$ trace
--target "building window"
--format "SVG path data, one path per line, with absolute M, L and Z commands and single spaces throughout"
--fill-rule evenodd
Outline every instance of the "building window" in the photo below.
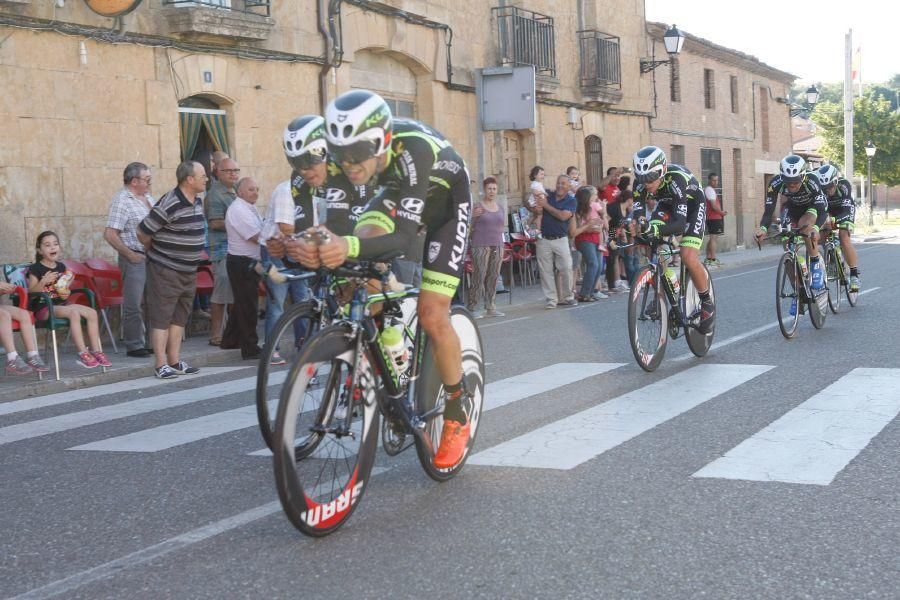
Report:
M 710 109 L 715 109 L 715 82 L 714 71 L 710 69 L 704 69 L 704 88 L 705 108 Z
M 500 59 L 501 65 L 534 65 L 537 75 L 556 76 L 555 53 L 555 30 L 553 17 L 533 12 L 513 6 L 501 6 L 492 9 L 497 22 Z
M 769 152 L 770 147 L 769 124 L 768 94 L 769 92 L 768 88 L 759 87 L 760 107 L 760 118 L 761 140 L 762 150 L 765 152 Z
M 680 165 L 684 166 L 685 160 L 685 149 L 683 145 L 672 145 L 670 150 L 670 154 L 669 158 L 671 163 Z
M 738 101 L 738 80 L 737 76 L 732 75 L 730 78 L 730 87 L 731 109 L 731 113 L 738 113 L 739 108 Z
M 404 118 L 415 119 L 415 106 L 414 102 L 406 100 L 396 99 L 385 97 L 384 99 L 389 106 L 392 112 L 392 116 L 400 118 Z
M 255 13 L 267 16 L 271 16 L 271 11 L 270 0 L 163 0 L 162 4 L 165 6 L 184 7 L 206 7 L 230 10 L 240 12 Z
M 677 58 L 673 58 L 670 63 L 670 98 L 671 102 L 680 102 L 681 97 L 680 90 L 680 82 L 679 61 Z
M 722 194 L 722 184 L 723 180 L 722 173 L 721 150 L 714 148 L 701 148 L 701 187 L 705 188 L 710 174 L 715 174 L 719 176 L 719 186 L 715 189 L 724 208 L 724 202 Z
M 416 118 L 416 112 L 417 82 L 414 73 L 406 66 L 387 54 L 381 54 L 368 51 L 358 51 L 350 67 L 350 84 L 353 88 L 373 90 L 380 94 L 390 107 L 393 116 L 401 118 Z
M 588 185 L 597 186 L 600 181 L 604 176 L 603 162 L 602 157 L 602 143 L 601 138 L 591 135 L 585 138 L 585 149 L 586 165 L 585 174 Z
M 578 31 L 581 64 L 580 77 L 580 87 L 607 87 L 621 90 L 619 38 L 594 30 Z

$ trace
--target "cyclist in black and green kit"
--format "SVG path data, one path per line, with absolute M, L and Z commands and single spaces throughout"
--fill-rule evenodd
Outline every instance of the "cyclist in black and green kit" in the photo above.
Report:
M 664 152 L 656 146 L 646 146 L 634 154 L 633 162 L 636 185 L 634 192 L 633 212 L 637 215 L 644 215 L 647 199 L 655 198 L 657 203 L 644 232 L 650 237 L 661 237 L 669 235 L 682 236 L 680 244 L 680 254 L 697 290 L 701 303 L 701 314 L 697 329 L 700 333 L 708 334 L 713 331 L 715 320 L 715 306 L 710 293 L 710 284 L 707 271 L 700 262 L 699 255 L 705 228 L 706 199 L 697 180 L 690 171 L 679 165 L 668 163 Z
M 463 382 L 460 341 L 450 322 L 451 300 L 463 274 L 471 204 L 469 176 L 463 160 L 446 139 L 430 127 L 412 120 L 394 120 L 386 102 L 377 94 L 364 90 L 354 90 L 341 95 L 328 106 L 325 116 L 328 151 L 342 173 L 356 186 L 372 182 L 382 187 L 359 220 L 353 235 L 335 235 L 322 245 L 305 244 L 289 253 L 307 267 L 337 267 L 348 258 L 375 260 L 395 258 L 408 250 L 421 229 L 426 230 L 421 291 L 418 302 L 418 319 L 433 345 L 436 363 L 446 392 L 443 429 L 439 447 L 433 461 L 436 468 L 449 469 L 460 463 L 468 450 L 471 437 L 469 397 Z
M 851 236 L 855 221 L 855 204 L 852 194 L 852 186 L 848 180 L 840 176 L 836 167 L 830 164 L 819 167 L 814 173 L 824 194 L 828 204 L 828 216 L 834 219 L 835 226 L 838 230 L 839 240 L 845 257 L 850 268 L 849 287 L 851 292 L 858 292 L 860 287 L 857 253 L 852 243 Z M 827 218 L 825 228 L 829 228 L 831 220 Z

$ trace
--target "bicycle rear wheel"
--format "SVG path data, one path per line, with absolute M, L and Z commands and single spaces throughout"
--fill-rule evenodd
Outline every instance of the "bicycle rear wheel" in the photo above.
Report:
M 348 323 L 340 323 L 322 330 L 308 341 L 290 370 L 279 402 L 274 441 L 274 475 L 281 505 L 290 522 L 304 534 L 316 537 L 328 535 L 345 523 L 361 500 L 368 483 L 377 447 L 379 414 L 376 399 L 376 377 L 364 353 L 357 356 L 356 339 Z M 302 440 L 310 440 L 304 447 Z
M 856 307 L 859 291 L 851 291 L 849 283 L 849 268 L 843 256 L 841 252 L 841 266 L 842 274 L 841 281 L 849 304 L 852 307 Z
M 790 339 L 796 335 L 800 312 L 798 287 L 801 275 L 795 258 L 789 253 L 784 253 L 779 262 L 776 279 L 776 311 L 781 332 L 785 338 Z M 794 314 L 789 313 L 793 302 Z
M 637 363 L 644 371 L 652 372 L 659 366 L 665 354 L 668 332 L 668 312 L 659 275 L 655 268 L 649 265 L 642 268 L 636 275 L 629 295 L 628 316 L 628 328 L 631 347 Z
M 256 392 L 256 405 L 260 432 L 268 448 L 273 449 L 273 438 L 275 426 L 275 408 L 282 388 L 276 385 L 284 380 L 282 375 L 273 376 L 274 372 L 284 370 L 279 366 L 271 364 L 275 351 L 279 353 L 287 365 L 291 365 L 298 354 L 304 339 L 308 339 L 318 328 L 319 315 L 312 302 L 301 302 L 293 305 L 282 314 L 267 337 L 258 365 Z
M 704 357 L 708 352 L 713 340 L 715 328 L 707 334 L 700 333 L 695 327 L 700 320 L 700 298 L 689 272 L 685 277 L 684 293 L 685 303 L 685 316 L 688 322 L 684 326 L 686 341 L 693 354 L 698 357 Z M 709 293 L 714 305 L 716 301 L 713 282 L 707 266 L 703 265 L 709 284 Z M 718 312 L 718 306 L 715 311 Z
M 820 291 L 811 290 L 812 294 L 812 298 L 809 304 L 809 316 L 814 328 L 821 329 L 824 325 L 828 313 L 827 300 L 827 290 L 818 290 Z M 824 278 L 827 280 L 827 273 L 824 273 Z M 828 285 L 826 280 L 824 285 Z
M 474 445 L 483 408 L 485 377 L 482 340 L 477 325 L 468 310 L 461 306 L 452 306 L 450 316 L 452 325 L 460 340 L 463 372 L 466 388 L 472 395 L 469 411 L 470 433 L 468 444 L 460 461 L 449 469 L 440 469 L 434 466 L 433 457 L 439 446 L 443 429 L 442 404 L 445 396 L 443 385 L 440 378 L 430 345 L 427 340 L 422 353 L 422 364 L 420 380 L 416 392 L 416 401 L 417 413 L 421 415 L 434 411 L 438 414 L 428 420 L 425 432 L 429 440 L 425 442 L 417 437 L 416 442 L 417 453 L 421 466 L 428 476 L 437 481 L 446 481 L 461 471 Z

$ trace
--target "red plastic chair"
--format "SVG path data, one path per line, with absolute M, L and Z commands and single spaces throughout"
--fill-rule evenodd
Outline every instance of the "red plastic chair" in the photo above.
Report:
M 13 305 L 18 307 L 27 311 L 30 318 L 30 323 L 26 324 L 34 330 L 35 317 L 32 312 L 28 310 L 28 292 L 23 286 L 16 286 L 15 290 L 9 294 L 11 299 L 13 300 Z M 22 323 L 14 319 L 12 321 L 12 332 L 21 332 L 22 327 Z M 42 379 L 42 373 L 38 372 L 38 378 Z
M 118 352 L 111 332 L 108 320 L 109 307 L 119 306 L 120 316 L 120 338 L 124 336 L 124 289 L 121 271 L 117 266 L 103 259 L 89 258 L 84 261 L 85 266 L 89 269 L 92 275 L 97 295 L 97 304 L 105 323 L 108 332 L 113 343 L 114 351 Z
M 516 239 L 510 243 L 510 251 L 512 255 L 513 266 L 518 265 L 520 283 L 525 286 L 535 283 L 534 266 L 536 259 L 535 254 L 530 244 L 524 239 Z
M 74 275 L 71 287 L 85 288 L 93 292 L 95 305 L 93 306 L 99 312 L 116 354 L 118 352 L 115 337 L 112 332 L 110 327 L 105 308 L 114 304 L 110 302 L 105 302 L 102 290 L 95 278 L 94 271 L 85 264 L 74 260 L 66 260 L 64 263 L 69 271 Z M 119 300 L 118 305 L 122 305 L 121 290 L 122 286 L 120 273 L 118 279 Z M 73 293 L 72 298 L 79 303 L 84 303 L 81 297 Z

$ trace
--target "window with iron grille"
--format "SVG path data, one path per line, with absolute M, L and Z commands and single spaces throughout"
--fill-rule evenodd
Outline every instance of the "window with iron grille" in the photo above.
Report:
M 580 77 L 581 87 L 603 87 L 621 89 L 619 38 L 611 35 L 594 30 L 578 31 L 581 64 Z
M 602 140 L 598 137 L 594 135 L 589 135 L 584 139 L 586 164 L 585 174 L 588 185 L 592 185 L 597 186 L 604 175 L 603 171 L 602 148 Z
M 738 99 L 738 80 L 737 76 L 732 75 L 730 78 L 731 102 L 731 113 L 738 113 L 739 108 Z
M 684 166 L 685 160 L 685 149 L 683 145 L 672 145 L 670 149 L 669 162 L 673 164 L 676 164 Z
M 704 69 L 704 88 L 705 108 L 710 109 L 715 109 L 715 82 L 714 71 L 710 69 Z
M 671 102 L 680 102 L 681 98 L 680 89 L 680 77 L 679 62 L 676 56 L 670 62 L 670 98 Z
M 271 16 L 271 0 L 163 0 L 162 4 L 165 6 L 184 7 L 202 7 L 215 8 Z
M 513 6 L 504 6 L 491 9 L 497 22 L 500 57 L 500 64 L 505 65 L 534 65 L 537 74 L 556 77 L 555 52 L 555 34 L 554 21 L 552 17 Z

